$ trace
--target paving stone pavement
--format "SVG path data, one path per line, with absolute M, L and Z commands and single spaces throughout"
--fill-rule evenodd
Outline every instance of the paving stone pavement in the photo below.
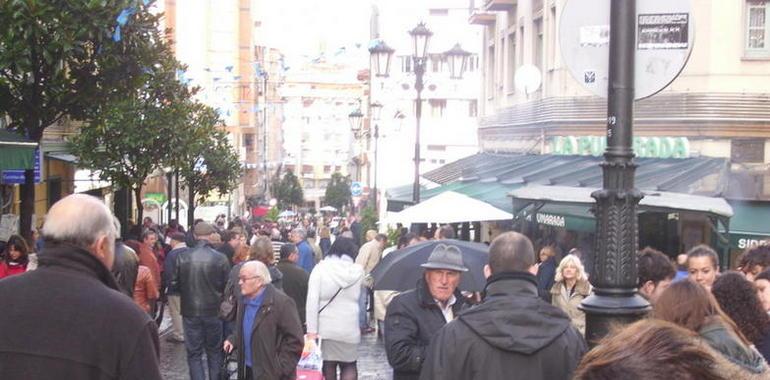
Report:
M 376 334 L 369 334 L 362 337 L 362 341 L 358 348 L 359 352 L 359 359 L 358 363 L 359 379 L 364 380 L 392 380 L 392 370 L 387 361 L 382 340 L 378 340 Z M 160 327 L 161 337 L 161 371 L 162 375 L 165 380 L 188 380 L 189 378 L 186 357 L 186 352 L 183 344 L 173 343 L 166 341 L 170 325 L 170 321 L 164 320 Z

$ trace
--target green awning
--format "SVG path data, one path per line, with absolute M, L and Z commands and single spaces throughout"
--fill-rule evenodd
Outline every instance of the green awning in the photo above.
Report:
M 35 150 L 38 144 L 10 131 L 4 129 L 0 131 L 0 171 L 5 170 L 11 170 L 34 169 L 34 164 Z
M 761 244 L 765 241 L 770 239 L 770 202 L 758 202 L 754 201 L 744 202 L 730 201 L 734 214 L 730 221 L 730 244 L 731 248 L 740 249 L 745 249 L 755 245 Z

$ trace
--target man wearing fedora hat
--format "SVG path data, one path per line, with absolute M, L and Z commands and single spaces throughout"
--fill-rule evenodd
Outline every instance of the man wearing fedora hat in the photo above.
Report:
M 415 289 L 403 293 L 395 297 L 388 307 L 385 319 L 385 344 L 388 360 L 394 371 L 394 380 L 415 379 L 419 377 L 428 346 L 432 337 L 447 323 L 453 320 L 457 314 L 468 306 L 457 288 L 461 274 L 469 269 L 463 263 L 461 251 L 454 245 L 439 244 L 434 249 L 427 262 L 421 265 L 425 269 L 423 278 L 419 280 Z

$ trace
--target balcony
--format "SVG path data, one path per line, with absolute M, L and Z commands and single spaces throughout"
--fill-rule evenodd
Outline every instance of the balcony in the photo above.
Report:
M 487 0 L 484 5 L 484 10 L 490 12 L 497 12 L 504 11 L 506 12 L 512 10 L 516 6 L 517 0 Z
M 494 25 L 496 21 L 496 17 L 494 13 L 481 11 L 475 9 L 469 18 L 469 23 L 475 25 L 483 25 L 485 26 L 490 25 Z

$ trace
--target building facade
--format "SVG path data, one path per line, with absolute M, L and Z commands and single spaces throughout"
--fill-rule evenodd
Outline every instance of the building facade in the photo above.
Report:
M 386 189 L 412 183 L 414 179 L 414 145 L 416 134 L 416 106 L 415 74 L 413 58 L 414 44 L 408 32 L 421 21 L 434 33 L 429 43 L 422 95 L 422 110 L 420 130 L 420 172 L 425 173 L 478 151 L 477 130 L 477 118 L 479 114 L 479 85 L 481 78 L 481 30 L 465 23 L 469 12 L 465 0 L 409 2 L 405 1 L 379 1 L 372 17 L 372 39 L 381 39 L 395 49 L 387 78 L 371 75 L 370 102 L 383 105 L 379 122 L 370 121 L 370 125 L 377 124 L 379 131 L 379 147 L 377 167 L 378 189 Z M 464 50 L 471 53 L 462 79 L 450 78 L 449 68 L 443 54 L 459 43 Z M 369 142 L 368 157 L 373 158 L 373 143 Z M 372 177 L 375 163 L 370 158 Z
M 770 5 L 767 1 L 742 0 L 738 1 L 701 0 L 692 2 L 690 21 L 694 23 L 695 36 L 689 60 L 680 75 L 666 88 L 658 94 L 635 103 L 634 145 L 637 156 L 662 158 L 717 157 L 728 159 L 730 171 L 728 187 L 721 195 L 729 201 L 736 213 L 731 222 L 734 226 L 743 225 L 747 212 L 767 211 L 770 198 L 770 92 L 770 27 L 767 22 Z M 605 146 L 606 100 L 592 95 L 572 76 L 563 59 L 559 39 L 560 23 L 567 0 L 471 0 L 469 22 L 484 32 L 479 109 L 479 145 L 483 152 L 585 155 L 601 155 Z M 516 71 L 527 64 L 538 68 L 541 85 L 537 90 L 524 92 L 516 82 Z M 693 229 L 692 234 L 703 237 L 710 235 L 706 224 Z M 683 233 L 689 221 L 681 220 L 679 230 Z M 731 243 L 732 249 L 744 249 L 736 241 Z M 767 236 L 758 233 L 753 239 L 758 242 Z
M 333 173 L 338 172 L 345 176 L 350 173 L 348 164 L 356 152 L 355 139 L 351 131 L 348 117 L 351 112 L 361 106 L 363 99 L 365 86 L 357 79 L 355 66 L 339 63 L 318 60 L 314 62 L 307 62 L 287 72 L 284 83 L 279 92 L 283 102 L 284 119 L 282 133 L 283 171 L 292 171 L 299 179 L 302 186 L 307 207 L 317 209 L 325 205 L 323 198 Z

